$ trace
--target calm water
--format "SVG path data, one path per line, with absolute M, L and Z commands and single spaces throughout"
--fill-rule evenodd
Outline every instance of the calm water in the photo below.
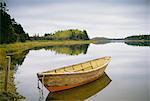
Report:
M 53 99 L 61 99 L 67 97 L 70 101 L 72 97 L 80 92 L 83 92 L 78 95 L 79 100 L 82 96 L 83 98 L 89 101 L 123 101 L 150 101 L 150 60 L 149 62 L 150 55 L 149 50 L 150 52 L 150 47 L 129 46 L 129 45 L 122 43 L 111 43 L 107 44 L 97 44 L 70 46 L 54 46 L 32 50 L 22 53 L 23 55 L 16 61 L 18 65 L 16 66 L 15 81 L 16 86 L 19 93 L 25 97 L 27 101 L 41 101 Z M 46 88 L 42 87 L 41 83 L 39 82 L 40 89 L 38 89 L 38 79 L 36 73 L 57 68 L 64 66 L 70 65 L 97 58 L 104 56 L 111 56 L 112 60 L 108 66 L 106 70 L 106 75 L 99 80 L 84 86 L 76 88 L 75 89 L 57 93 L 53 94 L 49 94 Z

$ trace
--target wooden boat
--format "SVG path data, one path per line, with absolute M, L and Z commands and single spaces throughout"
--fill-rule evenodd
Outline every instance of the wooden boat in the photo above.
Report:
M 107 57 L 109 56 L 100 58 L 85 62 L 74 65 L 68 66 L 61 68 L 53 70 L 40 73 L 37 73 L 37 75 L 40 80 L 45 87 L 51 92 L 59 91 L 71 88 L 85 84 L 95 80 L 100 77 L 104 73 L 105 69 L 110 61 L 111 59 L 111 57 Z
M 91 97 L 95 97 L 93 96 L 98 93 L 102 90 L 109 85 L 112 80 L 110 79 L 106 73 L 103 74 L 103 75 L 96 80 L 92 82 L 79 86 L 66 90 L 61 91 L 57 92 L 52 92 L 52 93 L 50 92 L 47 97 L 46 100 L 47 101 L 70 101 L 68 100 L 73 101 L 83 101 Z

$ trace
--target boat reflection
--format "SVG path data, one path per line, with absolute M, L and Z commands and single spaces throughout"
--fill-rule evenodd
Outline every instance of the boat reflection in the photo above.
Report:
M 94 95 L 99 92 L 107 86 L 108 86 L 108 85 L 111 81 L 111 80 L 105 72 L 100 78 L 90 83 L 83 85 L 70 89 L 62 91 L 57 92 L 49 93 L 46 99 L 46 101 L 57 100 L 84 100 Z

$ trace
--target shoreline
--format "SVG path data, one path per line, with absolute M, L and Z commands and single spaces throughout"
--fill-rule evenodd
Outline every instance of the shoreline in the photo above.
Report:
M 14 54 L 19 51 L 24 51 L 29 50 L 33 48 L 39 47 L 43 47 L 57 45 L 71 45 L 84 44 L 88 44 L 96 42 L 92 40 L 65 40 L 51 41 L 44 40 L 42 41 L 33 41 L 19 42 L 14 43 L 10 44 L 0 44 L 0 49 L 4 49 L 5 50 L 7 54 L 12 53 Z
M 17 90 L 16 92 L 16 87 L 14 83 L 14 68 L 11 63 L 10 73 L 11 72 L 9 76 L 10 81 L 9 82 L 8 92 L 5 92 L 4 89 L 4 85 L 5 73 L 7 61 L 5 57 L 8 55 L 12 56 L 18 53 L 21 53 L 25 51 L 30 50 L 34 48 L 50 46 L 59 45 L 57 46 L 62 45 L 60 46 L 65 45 L 70 45 L 87 44 L 94 43 L 94 41 L 92 40 L 76 40 L 78 41 L 72 40 L 64 40 L 66 41 L 62 40 L 54 41 L 55 40 L 51 41 L 44 40 L 40 41 L 34 41 L 18 42 L 10 44 L 0 44 L 0 78 L 4 78 L 0 80 L 0 98 L 1 96 L 0 100 L 4 100 L 5 99 L 9 100 L 16 99 L 24 99 L 24 97 L 18 94 Z

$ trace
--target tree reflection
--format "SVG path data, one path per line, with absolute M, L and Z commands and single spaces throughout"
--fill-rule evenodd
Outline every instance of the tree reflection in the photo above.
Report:
M 16 54 L 12 55 L 11 60 L 12 58 L 12 65 L 22 65 L 23 62 L 26 56 L 29 52 L 29 50 L 25 50 L 27 51 L 20 52 Z
M 58 54 L 62 54 L 73 55 L 86 54 L 89 44 L 83 44 L 81 45 L 71 45 L 57 46 L 53 46 L 45 47 L 46 50 L 49 50 L 54 51 Z
M 129 41 L 125 42 L 125 44 L 135 46 L 150 46 L 150 41 Z

